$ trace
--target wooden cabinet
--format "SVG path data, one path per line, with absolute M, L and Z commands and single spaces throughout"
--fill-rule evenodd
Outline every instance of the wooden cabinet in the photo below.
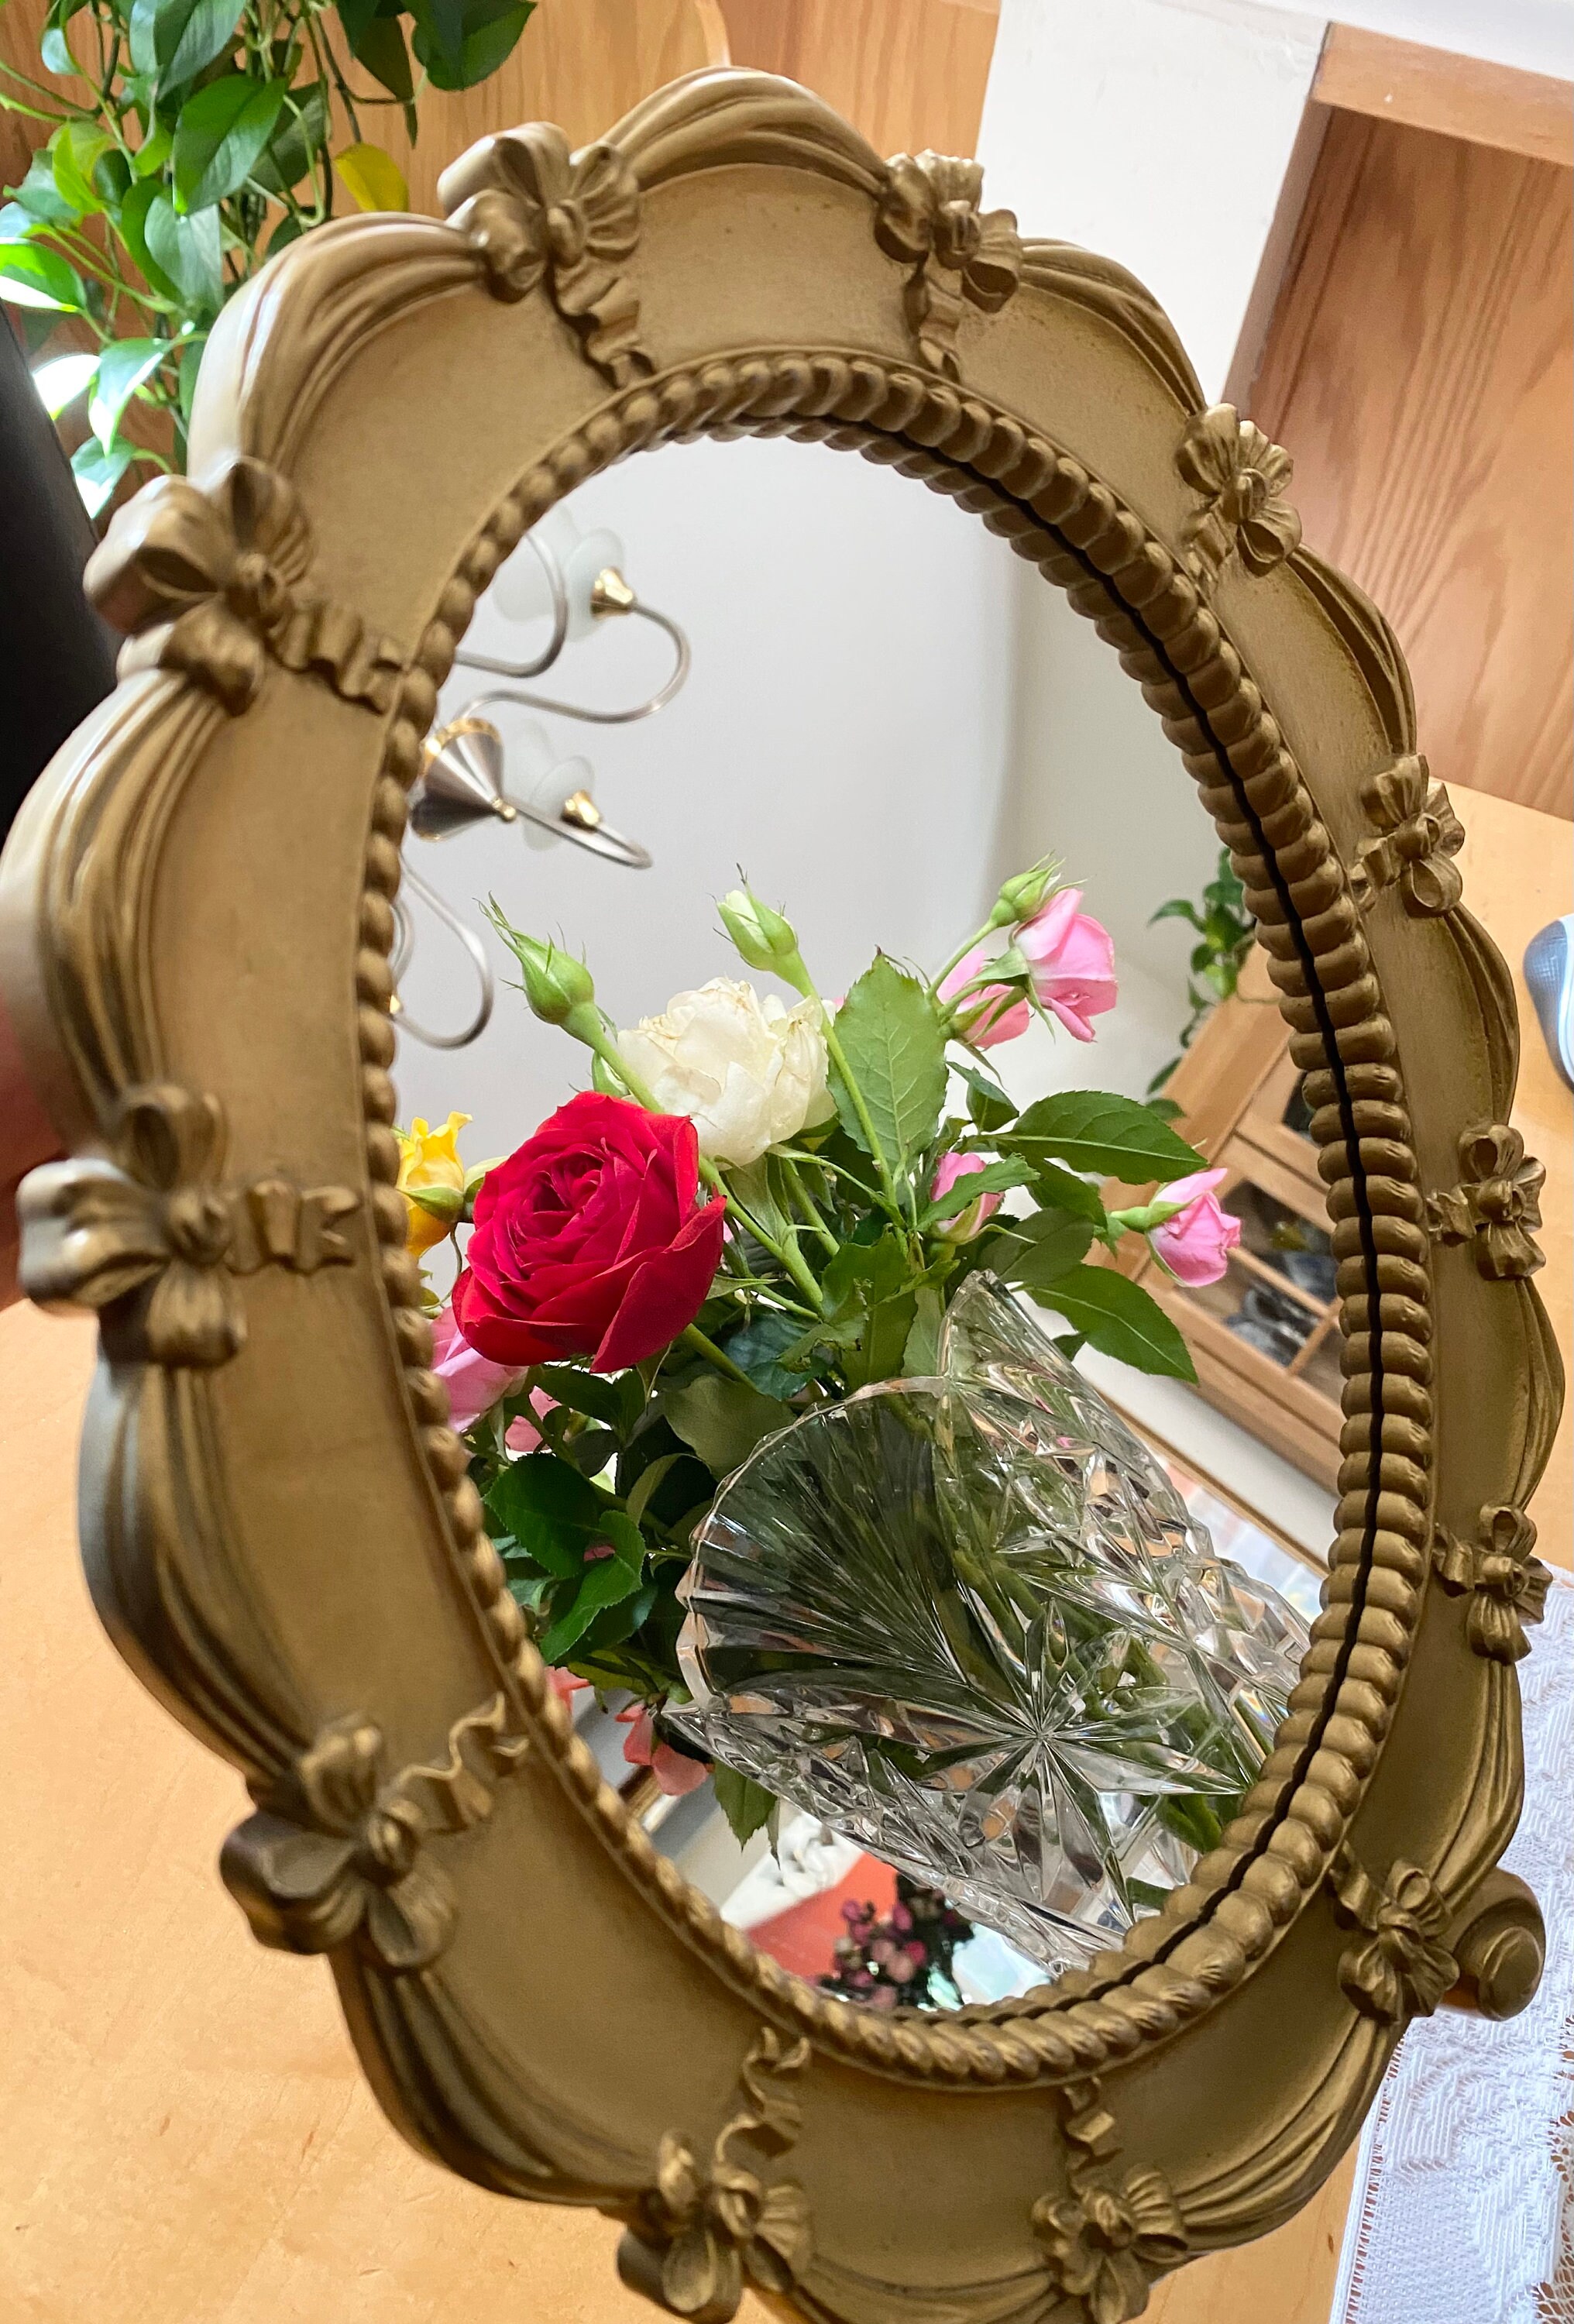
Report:
M 1300 1075 L 1287 1055 L 1288 1036 L 1258 957 L 1243 976 L 1241 992 L 1210 1019 L 1169 1086 L 1185 1112 L 1177 1128 L 1229 1174 L 1219 1198 L 1241 1221 L 1241 1240 L 1220 1282 L 1192 1290 L 1175 1281 L 1145 1250 L 1128 1264 L 1131 1271 L 1171 1314 L 1190 1343 L 1202 1395 L 1309 1475 L 1333 1489 L 1339 1463 L 1340 1368 L 1335 1271 L 1315 1149 L 1305 1134 Z

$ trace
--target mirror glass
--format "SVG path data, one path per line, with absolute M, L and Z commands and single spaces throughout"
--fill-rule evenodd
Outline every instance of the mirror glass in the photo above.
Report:
M 676 447 L 626 464 L 581 487 L 509 560 L 479 608 L 432 731 L 461 738 L 460 785 L 490 770 L 539 822 L 482 812 L 440 838 L 407 837 L 406 863 L 483 947 L 498 987 L 492 1018 L 472 1045 L 448 1049 L 401 1036 L 397 1072 L 401 1124 L 468 1115 L 458 1148 L 468 1167 L 509 1154 L 589 1077 L 587 1055 L 525 1005 L 517 962 L 485 918 L 489 897 L 510 923 L 585 959 L 612 1023 L 625 1028 L 714 977 L 773 982 L 741 966 L 715 907 L 740 879 L 790 917 L 820 992 L 840 997 L 880 950 L 932 975 L 984 920 L 1003 879 L 1050 856 L 1112 941 L 1118 996 L 1082 1041 L 1044 1021 L 988 1052 L 988 1065 L 1016 1105 L 1087 1088 L 1148 1101 L 1194 1033 L 1174 1084 L 1183 1130 L 1227 1176 L 1218 1193 L 1239 1235 L 1219 1279 L 1191 1289 L 1150 1261 L 1144 1277 L 1182 1327 L 1201 1374 L 1195 1388 L 1082 1348 L 1075 1363 L 1141 1438 L 1216 1551 L 1312 1616 L 1337 1462 L 1337 1339 L 1320 1187 L 1277 1014 L 1240 938 L 1249 932 L 1210 825 L 1156 719 L 1091 625 L 972 516 L 890 471 L 821 446 L 754 439 Z M 939 1887 L 915 1883 L 824 1814 L 790 1804 L 741 1846 L 707 1782 L 662 1789 L 672 1759 L 624 1691 L 581 1688 L 574 1711 L 605 1768 L 685 1871 L 791 1969 L 842 1982 L 872 2005 L 987 1999 L 1042 1981 L 1045 1971 Z M 475 1016 L 478 973 L 467 949 L 412 884 L 400 991 L 407 1023 L 452 1035 Z M 454 1280 L 457 1245 L 437 1240 L 422 1259 L 437 1298 Z M 596 720 L 503 697 L 518 691 L 603 715 Z M 536 665 L 517 681 L 477 664 Z M 647 852 L 649 869 L 609 858 Z

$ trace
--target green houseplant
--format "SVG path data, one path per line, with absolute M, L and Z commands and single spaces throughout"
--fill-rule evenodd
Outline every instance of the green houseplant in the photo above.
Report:
M 0 213 L 0 298 L 25 313 L 30 344 L 65 343 L 35 374 L 53 416 L 85 402 L 89 432 L 71 463 L 90 513 L 99 512 L 130 468 L 181 468 L 195 381 L 208 331 L 225 302 L 268 258 L 341 208 L 402 209 L 408 196 L 397 162 L 370 134 L 381 108 L 398 108 L 413 141 L 422 88 L 461 89 L 488 78 L 514 49 L 535 0 L 52 0 L 41 40 L 41 75 L 0 61 L 0 104 L 49 128 Z

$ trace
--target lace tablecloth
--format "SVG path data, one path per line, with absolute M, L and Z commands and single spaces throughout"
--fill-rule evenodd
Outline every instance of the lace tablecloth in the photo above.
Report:
M 1526 1805 L 1519 1831 L 1503 1860 L 1535 1890 L 1547 1924 L 1549 1953 L 1535 2002 L 1520 2016 L 1500 2026 L 1449 2011 L 1414 2024 L 1405 2034 L 1364 2133 L 1330 2324 L 1574 2324 L 1574 1582 L 1557 1573 L 1533 1654 L 1521 1665 L 1527 1770 Z

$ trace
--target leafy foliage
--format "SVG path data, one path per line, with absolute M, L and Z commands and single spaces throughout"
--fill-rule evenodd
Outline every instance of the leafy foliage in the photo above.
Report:
M 0 62 L 0 105 L 53 127 L 0 213 L 0 300 L 26 311 L 38 328 L 69 318 L 97 342 L 97 356 L 76 374 L 56 415 L 87 393 L 91 438 L 72 460 L 83 498 L 97 515 L 131 466 L 182 467 L 191 402 L 203 346 L 221 308 L 266 258 L 334 214 L 336 187 L 359 209 L 403 209 L 409 196 L 394 159 L 363 134 L 363 115 L 397 106 L 414 139 L 420 86 L 466 88 L 495 71 L 520 36 L 534 0 L 52 0 L 40 43 L 46 80 Z M 128 433 L 127 414 L 140 406 L 143 423 Z
M 1182 919 L 1196 932 L 1199 939 L 1190 956 L 1188 991 L 1190 1015 L 1181 1035 L 1181 1052 L 1163 1066 L 1149 1084 L 1149 1095 L 1163 1089 L 1213 1009 L 1234 995 L 1255 939 L 1256 923 L 1245 906 L 1245 888 L 1234 870 L 1229 850 L 1220 848 L 1216 878 L 1204 889 L 1200 904 L 1183 897 L 1168 899 L 1153 914 L 1149 926 L 1168 918 Z

